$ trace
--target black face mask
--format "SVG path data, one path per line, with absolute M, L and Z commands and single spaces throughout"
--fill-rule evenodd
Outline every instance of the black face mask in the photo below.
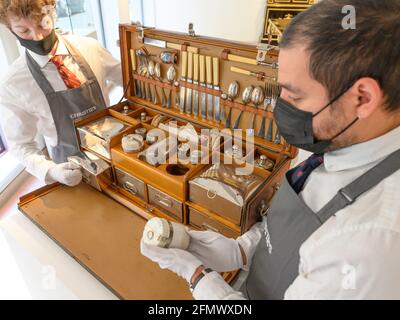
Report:
M 317 154 L 324 154 L 328 148 L 332 143 L 332 141 L 341 135 L 355 124 L 360 118 L 355 119 L 353 122 L 331 139 L 327 140 L 321 140 L 319 141 L 315 139 L 313 129 L 313 118 L 317 116 L 339 99 L 343 94 L 349 90 L 348 88 L 346 91 L 334 99 L 317 113 L 315 114 L 300 110 L 281 98 L 278 98 L 274 113 L 276 122 L 280 133 L 286 140 L 290 144 L 304 150 Z
M 40 41 L 30 40 L 23 39 L 17 35 L 13 32 L 13 33 L 17 38 L 22 46 L 31 51 L 39 55 L 40 55 L 44 56 L 49 54 L 52 50 L 58 39 L 56 35 L 54 28 L 51 33 L 46 37 Z

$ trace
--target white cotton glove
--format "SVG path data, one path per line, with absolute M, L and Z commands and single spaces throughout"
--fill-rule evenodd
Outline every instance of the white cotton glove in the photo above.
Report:
M 189 283 L 198 268 L 204 264 L 200 260 L 190 253 L 186 251 L 178 249 L 166 249 L 158 247 L 145 244 L 143 240 L 141 242 L 141 251 L 142 255 L 143 255 L 159 265 L 163 269 L 168 269 L 184 279 Z
M 82 173 L 80 168 L 78 165 L 71 163 L 64 163 L 60 164 L 57 164 L 50 168 L 47 173 L 46 177 L 46 181 L 51 183 L 58 182 L 67 186 L 72 187 L 77 186 L 82 180 Z
M 220 272 L 234 271 L 243 268 L 243 260 L 239 245 L 239 244 L 236 240 L 228 238 L 218 233 L 210 231 L 199 232 L 197 231 L 188 231 L 191 238 L 190 244 L 188 250 L 190 252 L 203 262 L 205 267 Z
M 188 231 L 191 238 L 190 244 L 188 251 L 201 260 L 206 268 L 210 268 L 218 272 L 228 272 L 243 269 L 247 271 L 249 270 L 254 253 L 262 234 L 262 225 L 260 223 L 252 227 L 250 231 L 240 237 L 236 240 L 225 237 L 218 233 L 210 231 L 201 232 L 195 231 Z M 243 249 L 243 253 L 245 257 L 246 263 L 245 265 L 240 247 Z

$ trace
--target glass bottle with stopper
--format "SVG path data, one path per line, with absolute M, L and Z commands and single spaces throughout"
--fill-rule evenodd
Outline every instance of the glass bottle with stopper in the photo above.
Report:
M 141 122 L 146 122 L 148 120 L 147 113 L 143 112 L 140 114 L 140 118 Z
M 131 108 L 130 110 L 129 106 L 124 106 L 122 111 L 121 112 L 122 114 L 127 115 L 131 112 Z

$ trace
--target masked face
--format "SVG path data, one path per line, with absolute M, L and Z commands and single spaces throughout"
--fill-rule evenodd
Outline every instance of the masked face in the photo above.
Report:
M 321 154 L 325 153 L 333 141 L 354 125 L 360 118 L 357 118 L 335 135 L 329 139 L 321 140 L 316 139 L 313 129 L 313 120 L 325 110 L 330 107 L 345 93 L 350 89 L 346 89 L 346 91 L 341 94 L 330 102 L 318 112 L 314 114 L 311 112 L 307 112 L 299 109 L 292 105 L 288 102 L 280 98 L 278 98 L 274 113 L 278 128 L 281 134 L 286 140 L 290 144 L 307 151 L 317 154 Z M 332 118 L 332 122 L 336 121 Z
M 14 32 L 14 34 L 17 38 L 22 46 L 31 51 L 39 55 L 43 55 L 44 56 L 49 54 L 52 50 L 57 42 L 58 38 L 57 37 L 54 29 L 53 29 L 48 36 L 47 36 L 41 40 L 27 40 L 20 37 L 16 34 Z
M 11 31 L 16 37 L 22 46 L 39 55 L 48 55 L 56 45 L 58 39 L 54 29 L 54 19 L 55 17 L 51 10 L 44 6 L 43 17 L 39 23 L 28 18 L 22 17 L 9 17 Z

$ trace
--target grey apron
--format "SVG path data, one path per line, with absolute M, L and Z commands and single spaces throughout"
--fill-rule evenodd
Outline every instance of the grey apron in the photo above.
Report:
M 74 126 L 74 121 L 82 117 L 106 108 L 106 104 L 99 84 L 93 72 L 87 62 L 79 52 L 64 39 L 63 40 L 66 46 L 75 61 L 79 66 L 82 73 L 86 77 L 87 81 L 78 88 L 61 91 L 56 92 L 41 70 L 41 68 L 28 52 L 26 52 L 27 64 L 30 71 L 33 77 L 45 95 L 50 107 L 57 133 L 58 139 L 57 145 L 49 150 L 50 156 L 55 163 L 66 163 L 69 156 L 79 155 L 80 151 Z
M 265 236 L 261 240 L 254 255 L 249 275 L 241 290 L 249 300 L 279 300 L 283 299 L 286 291 L 298 276 L 300 260 L 299 251 L 302 244 L 331 217 L 337 212 L 352 204 L 363 194 L 400 169 L 400 149 L 350 184 L 338 192 L 335 197 L 326 204 L 319 212 L 315 213 L 311 210 L 292 188 L 289 183 L 287 178 L 295 169 L 287 173 L 282 186 L 272 201 L 271 206 L 263 221 L 265 228 Z

